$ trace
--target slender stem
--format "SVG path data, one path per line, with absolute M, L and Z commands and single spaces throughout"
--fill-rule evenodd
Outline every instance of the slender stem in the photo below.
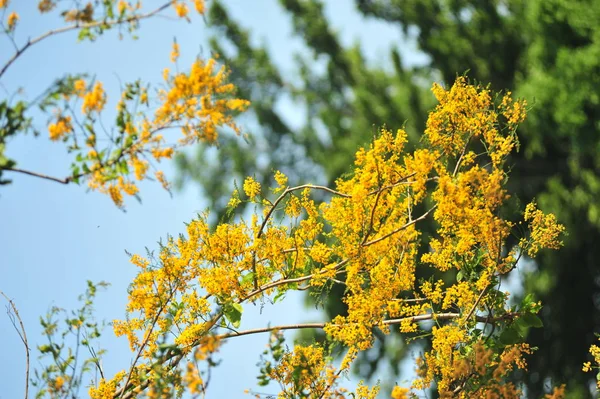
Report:
M 109 21 L 97 21 L 90 23 L 77 23 L 49 31 L 33 39 L 29 39 L 26 44 L 19 48 L 16 52 L 7 62 L 0 71 L 0 78 L 4 74 L 9 67 L 29 48 L 37 43 L 42 41 L 47 38 L 62 33 L 79 29 L 92 28 L 101 26 L 105 27 L 122 24 L 149 18 L 155 15 L 170 6 L 173 2 L 169 1 L 160 7 L 148 13 L 137 16 L 132 16 L 128 18 Z
M 378 238 L 365 243 L 363 246 L 368 246 L 374 244 L 383 240 L 399 232 L 420 221 L 426 218 L 438 205 L 435 205 L 427 211 L 421 216 L 406 223 L 400 227 Z
M 240 336 L 257 334 L 274 331 L 286 330 L 311 329 L 322 329 L 328 325 L 339 326 L 341 325 L 331 324 L 323 322 L 316 323 L 310 323 L 283 325 L 270 327 L 259 328 L 227 333 L 216 336 L 219 339 L 226 339 Z M 460 313 L 448 312 L 450 313 L 431 313 L 394 319 L 384 320 L 382 324 L 387 326 L 392 325 L 398 325 L 407 320 L 413 322 L 429 320 L 449 320 L 462 317 Z M 506 315 L 490 318 L 491 317 L 476 316 L 476 321 L 484 323 L 492 323 L 513 318 L 517 313 L 507 313 Z
M 11 321 L 14 327 L 22 341 L 25 347 L 26 355 L 26 362 L 25 385 L 25 391 L 24 398 L 27 399 L 28 397 L 29 371 L 30 373 L 30 351 L 26 334 L 25 328 L 16 306 L 14 303 L 4 292 L 0 291 L 0 293 L 8 302 L 13 311 L 15 316 L 19 322 L 20 330 L 17 327 L 14 321 L 14 318 L 11 317 Z M 8 312 L 10 314 L 10 308 Z
M 40 178 L 49 180 L 63 184 L 68 184 L 72 181 L 73 177 L 69 177 L 62 179 L 51 176 L 46 175 L 39 173 L 26 170 L 18 168 L 10 167 L 8 168 L 2 168 L 1 170 L 5 171 L 9 171 L 21 173 Z
M 317 273 L 312 274 L 296 278 L 288 279 L 282 279 L 259 287 L 240 300 L 241 303 L 267 290 L 281 285 L 297 283 L 312 279 L 316 274 L 324 273 L 329 270 L 322 270 Z M 332 268 L 338 269 L 348 263 L 349 259 L 345 259 L 337 264 Z M 343 271 L 339 270 L 337 273 L 341 273 Z
M 336 195 L 347 198 L 351 198 L 351 195 L 345 194 L 325 186 L 316 185 L 310 184 L 305 184 L 299 186 L 287 188 L 275 201 L 272 205 L 269 211 L 265 217 L 261 225 L 258 233 L 256 238 L 260 238 L 267 223 L 278 204 L 291 192 L 307 188 L 313 189 L 317 189 L 329 192 Z

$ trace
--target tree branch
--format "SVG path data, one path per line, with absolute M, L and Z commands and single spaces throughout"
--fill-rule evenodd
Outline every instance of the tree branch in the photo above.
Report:
M 14 327 L 22 341 L 25 347 L 26 353 L 26 364 L 25 387 L 25 393 L 24 398 L 27 399 L 28 397 L 28 389 L 30 366 L 30 350 L 26 334 L 25 328 L 16 306 L 14 303 L 4 292 L 0 291 L 0 294 L 8 301 L 9 305 L 7 312 L 9 316 Z M 19 323 L 20 329 L 16 326 L 14 318 L 15 317 L 16 317 Z M 14 313 L 14 317 L 12 315 L 10 311 L 11 307 Z
M 321 322 L 319 323 L 311 323 L 284 325 L 252 329 L 235 332 L 232 332 L 216 336 L 217 339 L 226 339 L 239 336 L 249 335 L 282 330 L 292 330 L 312 328 L 315 329 L 322 329 L 329 323 Z M 385 325 L 397 325 L 407 320 L 413 322 L 429 320 L 449 320 L 462 317 L 460 313 L 450 313 L 431 313 L 401 318 L 384 320 L 382 324 Z M 496 322 L 514 318 L 517 313 L 508 313 L 505 315 L 491 318 L 480 316 L 475 316 L 477 321 L 490 324 Z
M 438 205 L 435 205 L 427 211 L 421 216 L 406 223 L 400 227 L 378 238 L 362 244 L 363 246 L 367 246 L 372 245 L 385 239 L 395 234 L 420 221 L 425 219 Z
M 173 2 L 169 1 L 160 7 L 148 13 L 137 16 L 133 16 L 121 20 L 107 21 L 98 21 L 90 23 L 78 23 L 49 31 L 33 39 L 29 39 L 26 44 L 19 48 L 16 52 L 5 64 L 0 71 L 0 78 L 6 71 L 27 49 L 49 37 L 66 32 L 79 29 L 92 28 L 100 26 L 113 26 L 149 18 L 155 15 L 170 6 Z
M 9 171 L 21 173 L 40 178 L 49 180 L 63 184 L 69 184 L 73 179 L 73 177 L 69 177 L 62 179 L 51 176 L 46 175 L 39 173 L 26 170 L 18 168 L 10 167 L 6 168 L 2 168 L 1 170 L 5 171 Z

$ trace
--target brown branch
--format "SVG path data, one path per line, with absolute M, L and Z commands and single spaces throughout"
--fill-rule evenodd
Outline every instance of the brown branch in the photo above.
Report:
M 329 324 L 333 326 L 342 326 L 323 322 L 319 322 L 317 323 L 309 323 L 285 325 L 252 329 L 218 335 L 216 338 L 221 339 L 226 339 L 239 336 L 250 335 L 274 331 L 286 330 L 309 329 L 307 328 L 322 329 Z M 431 313 L 394 319 L 389 319 L 382 322 L 383 325 L 396 325 L 400 324 L 404 321 L 408 321 L 415 322 L 429 320 L 450 320 L 462 317 L 460 313 Z M 491 324 L 495 322 L 514 318 L 517 313 L 508 313 L 505 315 L 492 318 L 480 316 L 476 316 L 476 320 L 479 322 Z
M 21 173 L 40 178 L 49 180 L 63 184 L 68 184 L 74 179 L 71 176 L 64 179 L 62 179 L 46 175 L 39 173 L 26 170 L 12 167 L 7 167 L 9 168 L 3 168 L 0 170 L 5 171 L 9 171 Z
M 257 236 L 259 239 L 262 235 L 266 224 L 270 218 L 276 207 L 285 197 L 288 194 L 294 191 L 307 188 L 316 189 L 322 190 L 339 196 L 347 198 L 351 198 L 351 195 L 345 194 L 332 189 L 328 187 L 324 186 L 309 184 L 302 185 L 288 188 L 278 197 L 272 205 L 271 208 L 265 217 L 259 229 Z
M 466 317 L 463 324 L 467 322 L 470 317 L 472 316 L 480 302 L 484 295 L 486 293 L 489 286 L 486 286 L 481 292 L 478 297 L 476 301 L 473 305 Z
M 376 196 L 374 204 L 371 210 L 370 220 L 368 228 L 365 234 L 361 243 L 361 246 L 365 244 L 367 241 L 369 237 L 372 232 L 374 225 L 374 218 L 377 206 L 382 193 L 383 193 L 384 189 L 380 189 L 382 190 L 379 190 Z
M 438 205 L 435 205 L 427 211 L 421 216 L 406 223 L 400 227 L 376 239 L 370 241 L 363 244 L 363 246 L 368 246 L 374 244 L 383 240 L 399 232 L 420 221 L 425 219 Z
M 14 327 L 22 341 L 25 347 L 26 353 L 26 365 L 25 388 L 25 393 L 24 398 L 27 399 L 28 397 L 28 389 L 30 366 L 30 349 L 29 347 L 25 328 L 16 306 L 14 303 L 4 292 L 0 291 L 0 293 L 8 302 L 10 306 L 7 311 L 8 314 Z M 19 323 L 20 329 L 15 325 L 14 317 L 16 317 Z M 13 318 L 10 311 L 11 307 L 14 314 Z
M 173 290 L 170 294 L 165 303 L 161 305 L 151 324 L 141 345 L 131 366 L 125 382 L 123 390 L 119 396 L 121 399 L 124 398 L 125 391 L 127 386 L 128 386 L 134 371 L 137 362 L 142 355 L 144 349 L 148 343 L 152 334 L 152 332 L 155 326 L 166 307 L 172 299 L 174 295 L 176 290 Z
M 169 1 L 160 7 L 148 13 L 137 16 L 133 16 L 121 20 L 107 21 L 106 20 L 89 23 L 78 23 L 49 31 L 33 39 L 29 39 L 26 44 L 19 48 L 16 52 L 5 64 L 0 71 L 0 78 L 6 71 L 27 49 L 49 37 L 66 32 L 79 29 L 92 28 L 101 26 L 106 27 L 122 24 L 149 18 L 155 15 L 170 6 L 173 2 Z
M 374 195 L 378 193 L 387 189 L 393 188 L 399 185 L 406 184 L 405 180 L 407 180 L 417 174 L 417 172 L 414 172 L 410 174 L 402 177 L 395 183 L 379 188 L 368 193 L 368 195 Z
M 283 279 L 266 284 L 256 289 L 251 292 L 245 297 L 239 300 L 240 302 L 244 302 L 253 297 L 269 289 L 274 288 L 281 285 L 297 283 L 312 279 L 315 275 L 324 273 L 329 270 L 323 269 L 321 271 L 309 275 L 296 278 L 288 279 Z M 346 259 L 335 265 L 334 269 L 338 269 L 348 263 L 349 259 Z M 342 272 L 341 270 L 337 270 L 336 274 Z

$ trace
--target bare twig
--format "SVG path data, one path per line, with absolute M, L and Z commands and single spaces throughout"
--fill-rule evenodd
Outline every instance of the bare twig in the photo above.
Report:
M 24 398 L 27 399 L 28 397 L 29 374 L 30 370 L 30 350 L 23 322 L 20 316 L 17 308 L 13 301 L 7 296 L 4 292 L 0 291 L 0 294 L 8 301 L 9 305 L 7 312 L 9 316 L 14 327 L 22 341 L 25 347 L 26 355 L 26 360 L 25 391 Z M 18 328 L 14 320 L 15 316 L 19 324 Z M 11 313 L 11 308 L 14 313 L 14 317 Z
M 10 167 L 6 168 L 2 168 L 1 170 L 5 171 L 9 171 L 21 173 L 40 178 L 49 180 L 63 184 L 69 184 L 73 179 L 73 177 L 69 177 L 62 179 L 46 175 L 39 173 L 26 170 L 18 168 Z
M 173 4 L 169 1 L 155 10 L 148 13 L 127 18 L 110 21 L 103 20 L 90 23 L 77 23 L 49 31 L 33 39 L 29 39 L 26 44 L 19 48 L 11 58 L 5 64 L 0 71 L 0 78 L 4 74 L 9 67 L 30 47 L 52 36 L 73 30 L 98 27 L 100 26 L 107 27 L 115 25 L 119 25 L 150 18 Z

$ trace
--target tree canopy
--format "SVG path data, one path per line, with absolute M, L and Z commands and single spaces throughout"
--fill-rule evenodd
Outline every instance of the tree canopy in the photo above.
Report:
M 529 117 L 520 130 L 520 150 L 511 155 L 511 190 L 523 204 L 536 198 L 543 208 L 556 214 L 570 233 L 561 252 L 539 257 L 540 268 L 525 278 L 525 292 L 534 292 L 546 304 L 541 316 L 548 329 L 529 331 L 530 342 L 541 349 L 531 358 L 535 371 L 528 379 L 528 395 L 539 396 L 548 380 L 568 382 L 578 397 L 588 397 L 588 378 L 581 370 L 585 350 L 594 340 L 600 325 L 597 308 L 598 278 L 596 241 L 600 240 L 597 197 L 599 160 L 598 103 L 598 28 L 595 22 L 600 12 L 600 5 L 593 1 L 509 1 L 481 0 L 435 1 L 355 0 L 356 9 L 366 17 L 388 22 L 416 41 L 418 48 L 429 60 L 426 65 L 405 66 L 399 46 L 390 49 L 388 65 L 368 63 L 362 49 L 368 42 L 344 48 L 325 15 L 322 1 L 280 0 L 280 5 L 290 16 L 296 36 L 305 43 L 310 53 L 297 55 L 295 76 L 284 75 L 275 65 L 265 48 L 251 46 L 250 33 L 229 17 L 226 9 L 219 1 L 212 4 L 207 16 L 216 33 L 212 45 L 233 69 L 232 79 L 244 97 L 250 99 L 270 158 L 263 170 L 247 152 L 232 149 L 221 153 L 220 165 L 241 178 L 251 170 L 263 183 L 269 180 L 269 168 L 287 170 L 332 181 L 348 170 L 347 155 L 371 139 L 374 125 L 407 130 L 409 147 L 417 144 L 425 127 L 426 110 L 432 105 L 428 91 L 430 82 L 440 79 L 448 83 L 467 70 L 470 79 L 490 83 L 495 90 L 507 89 L 530 103 Z M 229 189 L 220 182 L 209 182 L 210 166 L 188 156 L 179 160 L 183 178 L 198 181 L 208 194 L 217 198 Z M 292 128 L 283 115 L 272 106 L 287 95 L 308 110 L 306 123 L 301 128 Z M 374 373 L 380 360 L 391 357 L 382 347 L 378 354 L 369 358 L 366 376 Z M 328 309 L 331 316 L 344 311 L 342 304 Z M 392 368 L 399 359 L 391 355 Z
M 568 70 L 591 74 L 589 47 L 595 42 L 579 40 L 582 35 L 596 32 L 582 8 L 517 2 L 415 2 L 409 11 L 404 3 L 357 1 L 360 12 L 400 24 L 407 32 L 417 26 L 419 45 L 430 54 L 431 66 L 405 68 L 397 51 L 392 51 L 393 70 L 367 65 L 359 47 L 344 49 L 329 26 L 320 1 L 283 0 L 282 4 L 293 17 L 294 28 L 314 52 L 315 60 L 299 57 L 300 82 L 288 82 L 272 63 L 266 50 L 252 47 L 247 33 L 230 20 L 220 2 L 214 1 L 207 15 L 237 52 L 229 53 L 218 35 L 211 44 L 220 55 L 179 66 L 180 46 L 174 38 L 170 57 L 174 67 L 163 69 L 163 85 L 155 88 L 139 80 L 121 85 L 114 121 L 106 125 L 108 94 L 100 81 L 85 74 L 66 74 L 31 101 L 19 92 L 0 101 L 0 174 L 25 174 L 63 184 L 87 184 L 88 188 L 108 195 L 119 209 L 125 206 L 124 195 L 139 196 L 138 182 L 154 176 L 167 190 L 170 186 L 157 164 L 179 153 L 179 165 L 211 190 L 212 208 L 190 220 L 183 233 L 168 237 L 144 255 L 128 254 L 137 272 L 129 287 L 125 316 L 111 321 L 113 333 L 128 340 L 132 360 L 113 376 L 102 368 L 102 324 L 93 314 L 96 291 L 108 284 L 89 282 L 80 309 L 68 312 L 54 306 L 40 321 L 48 343 L 37 345 L 40 365 L 30 371 L 30 344 L 15 301 L 3 292 L 13 324 L 26 349 L 25 399 L 32 384 L 38 398 L 80 397 L 82 387 L 92 399 L 202 397 L 210 395 L 211 370 L 221 366 L 218 349 L 228 341 L 245 335 L 266 334 L 267 346 L 256 369 L 258 383 L 271 393 L 249 392 L 258 397 L 274 394 L 281 398 L 375 398 L 379 393 L 397 399 L 421 396 L 511 398 L 526 396 L 552 398 L 574 397 L 591 396 L 589 371 L 600 368 L 600 350 L 591 337 L 595 319 L 578 316 L 588 303 L 574 294 L 592 294 L 595 283 L 571 289 L 567 308 L 560 289 L 582 273 L 559 263 L 576 249 L 583 263 L 594 253 L 595 215 L 591 195 L 595 187 L 595 153 L 584 137 L 593 126 L 593 96 L 571 96 L 580 103 L 567 114 L 555 110 L 526 122 L 539 105 L 558 108 L 560 102 L 543 91 Z M 130 1 L 76 2 L 67 6 L 52 0 L 38 1 L 40 13 L 57 13 L 65 25 L 20 43 L 15 35 L 21 19 L 8 0 L 0 0 L 4 33 L 14 48 L 0 66 L 0 79 L 29 48 L 63 32 L 76 31 L 80 41 L 99 39 L 109 29 L 135 34 L 144 19 L 168 15 L 190 21 L 190 8 L 205 16 L 204 0 L 175 0 L 151 10 Z M 42 124 L 50 141 L 63 141 L 72 157 L 71 173 L 64 178 L 24 169 L 6 155 L 6 144 L 15 136 L 37 131 Z M 279 306 L 281 299 L 293 291 L 306 292 L 326 314 L 325 322 L 241 328 L 248 305 Z M 383 354 L 397 369 L 408 348 L 420 353 L 414 360 L 415 378 L 402 385 L 392 381 L 361 381 L 354 390 L 344 385 L 351 366 L 368 363 L 367 377 L 373 376 Z M 293 132 L 275 109 L 281 95 L 289 95 L 308 109 L 306 125 Z M 537 269 L 517 298 L 503 287 L 507 277 L 534 258 Z M 202 171 L 181 149 L 197 143 L 201 152 L 218 143 L 219 174 L 208 163 Z M 261 137 L 244 135 L 234 116 L 250 108 L 265 131 Z M 565 22 L 565 31 L 548 48 L 533 39 L 549 35 L 554 18 Z M 266 169 L 243 147 L 257 145 L 256 139 L 268 144 Z M 393 333 L 402 337 L 401 347 L 388 355 L 385 342 Z M 287 330 L 315 332 L 290 342 L 282 334 Z M 173 128 L 183 136 L 171 144 L 163 134 Z M 522 21 L 547 15 L 543 22 L 522 28 Z M 472 70 L 466 75 L 456 70 L 463 63 Z M 545 65 L 561 65 L 555 77 Z M 547 160 L 548 156 L 566 160 L 567 166 Z M 437 75 L 446 81 L 424 87 Z M 560 216 L 574 232 L 567 237 Z M 567 123 L 576 133 L 560 133 Z M 501 84 L 526 97 L 518 99 Z M 560 194 L 574 189 L 574 200 Z M 454 37 L 456 48 L 451 50 L 446 41 Z M 531 108 L 528 90 L 537 96 Z M 324 172 L 327 184 L 315 183 Z M 500 48 L 496 58 L 484 54 Z M 311 64 L 324 61 L 321 72 Z M 553 135 L 542 129 L 554 125 Z M 237 134 L 221 134 L 224 127 Z

